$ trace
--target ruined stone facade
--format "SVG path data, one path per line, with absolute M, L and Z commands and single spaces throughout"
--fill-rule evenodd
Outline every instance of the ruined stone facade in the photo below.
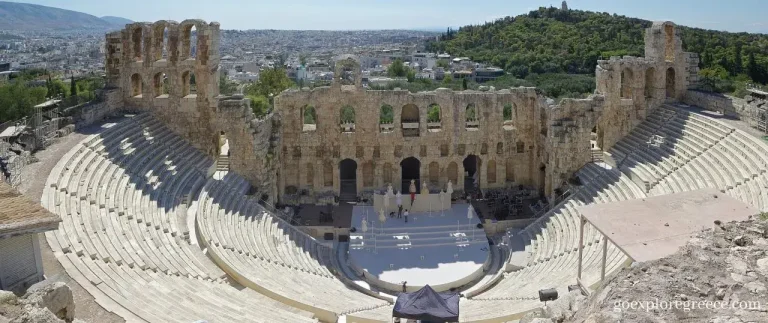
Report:
M 689 85 L 695 81 L 697 57 L 683 52 L 676 26 L 670 22 L 656 23 L 646 31 L 646 57 L 628 57 L 597 61 L 597 92 L 587 99 L 565 99 L 553 106 L 534 88 L 455 92 L 447 89 L 416 93 L 403 90 L 374 91 L 363 88 L 359 61 L 353 56 L 343 56 L 335 62 L 335 80 L 331 86 L 312 89 L 289 90 L 275 97 L 275 113 L 258 120 L 252 113 L 247 99 L 218 96 L 219 24 L 194 20 L 181 22 L 131 23 L 123 31 L 107 35 L 107 84 L 122 91 L 124 109 L 128 111 L 148 111 L 214 159 L 219 155 L 222 137 L 229 141 L 230 169 L 248 179 L 257 190 L 271 199 L 312 202 L 346 194 L 356 196 L 391 185 L 398 191 L 413 179 L 435 190 L 444 188 L 449 179 L 458 192 L 465 187 L 500 188 L 515 184 L 532 186 L 549 196 L 592 157 L 591 141 L 596 136 L 598 145 L 606 150 L 643 120 L 647 114 L 665 101 L 682 99 Z

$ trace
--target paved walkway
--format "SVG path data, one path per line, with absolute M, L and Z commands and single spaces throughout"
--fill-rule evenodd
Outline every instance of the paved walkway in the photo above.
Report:
M 75 318 L 94 323 L 120 323 L 125 322 L 122 318 L 106 310 L 95 302 L 94 298 L 77 283 L 69 277 L 54 255 L 43 234 L 39 235 L 43 265 L 46 276 L 50 280 L 64 282 L 72 289 L 76 311 Z M 38 161 L 29 165 L 22 170 L 22 182 L 18 188 L 20 192 L 35 200 L 40 201 L 47 178 L 52 169 L 65 154 L 82 140 L 92 133 L 98 126 L 85 129 L 80 132 L 75 132 L 65 137 L 61 138 L 55 143 L 46 149 L 37 152 L 33 155 Z

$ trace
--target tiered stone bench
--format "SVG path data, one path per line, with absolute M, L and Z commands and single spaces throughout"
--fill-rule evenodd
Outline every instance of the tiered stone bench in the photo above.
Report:
M 98 304 L 132 322 L 192 322 L 198 320 L 222 322 L 240 322 L 257 320 L 263 322 L 317 322 L 312 313 L 293 308 L 230 281 L 224 272 L 203 254 L 201 250 L 188 242 L 183 215 L 178 213 L 183 197 L 199 189 L 205 181 L 205 172 L 212 162 L 150 116 L 140 115 L 126 117 L 116 123 L 105 125 L 102 131 L 85 139 L 62 158 L 48 177 L 41 204 L 63 218 L 59 230 L 45 233 L 49 244 L 69 275 L 94 296 Z
M 218 264 L 238 281 L 244 285 L 292 306 L 315 313 L 321 320 L 334 322 L 339 317 L 350 313 L 376 309 L 390 305 L 390 299 L 377 298 L 354 290 L 343 283 L 337 275 L 341 271 L 333 260 L 336 255 L 331 247 L 324 245 L 272 214 L 260 205 L 256 199 L 246 196 L 249 185 L 243 178 L 233 173 L 228 173 L 220 180 L 210 178 L 200 194 L 197 221 L 200 238 Z

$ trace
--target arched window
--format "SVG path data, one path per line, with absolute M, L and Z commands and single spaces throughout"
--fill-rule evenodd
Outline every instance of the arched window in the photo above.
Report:
M 440 168 L 438 163 L 436 162 L 431 162 L 428 167 L 428 176 L 430 185 L 434 185 L 435 186 L 439 185 L 439 178 Z
M 314 187 L 314 175 L 315 177 L 314 169 L 314 165 L 311 163 L 307 163 L 306 166 L 306 185 L 311 188 Z
M 667 69 L 666 74 L 666 97 L 669 98 L 675 98 L 676 94 L 675 85 L 676 79 L 675 81 L 676 74 L 674 68 L 671 67 Z
M 503 124 L 502 126 L 504 130 L 512 130 L 514 129 L 513 114 L 516 108 L 516 106 L 512 103 L 508 103 L 503 106 L 502 117 L 503 115 Z
M 429 130 L 437 130 L 441 129 L 441 110 L 439 105 L 434 103 L 429 106 L 427 112 L 427 126 Z
M 159 24 L 154 27 L 154 36 L 153 34 L 154 42 L 154 60 L 156 61 L 168 58 L 168 51 L 169 53 L 168 44 L 168 29 L 165 24 Z
M 674 26 L 669 24 L 664 24 L 665 40 L 665 60 L 672 63 L 675 59 L 675 49 Z
M 168 88 L 169 88 L 167 75 L 162 72 L 158 72 L 160 73 L 155 74 L 154 79 L 153 77 L 154 93 L 155 97 L 159 97 L 166 98 L 168 97 Z
M 645 77 L 645 81 L 644 94 L 646 98 L 651 98 L 653 97 L 654 87 L 655 73 L 655 69 L 653 67 L 646 69 Z
M 366 187 L 373 187 L 374 185 L 374 166 L 372 161 L 368 161 L 363 164 L 362 172 L 363 180 L 363 186 Z
M 196 96 L 196 81 L 194 73 L 190 71 L 187 71 L 182 74 L 182 97 L 192 97 Z
M 632 98 L 632 94 L 631 83 L 633 78 L 633 74 L 630 68 L 625 68 L 621 74 L 621 98 L 630 99 Z
M 487 181 L 489 184 L 493 184 L 497 182 L 496 175 L 496 164 L 494 160 L 489 160 L 487 166 Z
M 499 155 L 503 155 L 504 153 L 504 151 L 503 142 L 498 142 L 497 145 L 496 149 L 496 153 Z
M 143 58 L 144 40 L 143 33 L 143 29 L 140 27 L 138 27 L 133 30 L 131 39 L 132 43 L 134 58 L 137 61 L 141 61 Z
M 333 164 L 330 162 L 326 162 L 323 167 L 323 178 L 324 186 L 327 187 L 332 187 L 333 185 Z
M 403 107 L 401 113 L 401 124 L 403 132 L 403 137 L 417 137 L 420 135 L 419 116 L 419 109 L 416 105 L 412 104 L 408 104 Z
M 193 24 L 183 27 L 181 37 L 182 50 L 181 51 L 181 60 L 190 59 L 196 59 L 197 42 L 197 38 L 198 38 L 196 26 Z
M 456 162 L 450 162 L 447 168 L 447 174 L 448 180 L 450 180 L 451 181 L 453 185 L 457 185 L 458 179 L 458 167 Z
M 340 121 L 342 132 L 355 132 L 355 109 L 350 106 L 344 106 L 340 111 Z
M 385 163 L 383 167 L 383 179 L 385 184 L 391 184 L 393 183 L 392 178 L 393 178 L 392 174 L 393 170 L 392 168 L 392 164 L 388 163 Z M 396 185 L 392 185 L 395 186 L 396 188 Z
M 479 117 L 474 104 L 468 104 L 465 111 L 466 127 L 468 129 L 478 129 L 479 127 Z
M 312 131 L 316 130 L 317 122 L 317 117 L 316 112 L 314 106 L 309 105 L 302 108 L 302 121 L 303 125 L 302 130 L 305 131 Z
M 381 106 L 380 110 L 379 123 L 381 132 L 389 132 L 393 131 L 394 127 L 394 114 L 393 107 L 387 104 Z
M 141 97 L 143 92 L 143 82 L 140 74 L 136 73 L 138 74 L 133 74 L 131 77 L 131 85 L 132 91 L 131 93 L 133 97 Z

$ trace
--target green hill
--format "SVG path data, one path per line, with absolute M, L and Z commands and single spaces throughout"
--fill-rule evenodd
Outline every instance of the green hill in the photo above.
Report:
M 518 78 L 525 78 L 530 74 L 561 73 L 594 74 L 597 59 L 623 55 L 644 56 L 644 31 L 652 22 L 645 20 L 612 14 L 575 10 L 563 10 L 551 8 L 542 8 L 520 16 L 503 18 L 483 25 L 465 26 L 456 31 L 450 29 L 437 40 L 428 44 L 428 50 L 450 53 L 455 56 L 466 56 L 476 61 L 489 63 L 501 67 Z M 684 50 L 701 54 L 701 66 L 705 73 L 712 72 L 719 78 L 743 80 L 747 77 L 759 83 L 768 83 L 768 34 L 733 33 L 680 26 L 682 34 Z

